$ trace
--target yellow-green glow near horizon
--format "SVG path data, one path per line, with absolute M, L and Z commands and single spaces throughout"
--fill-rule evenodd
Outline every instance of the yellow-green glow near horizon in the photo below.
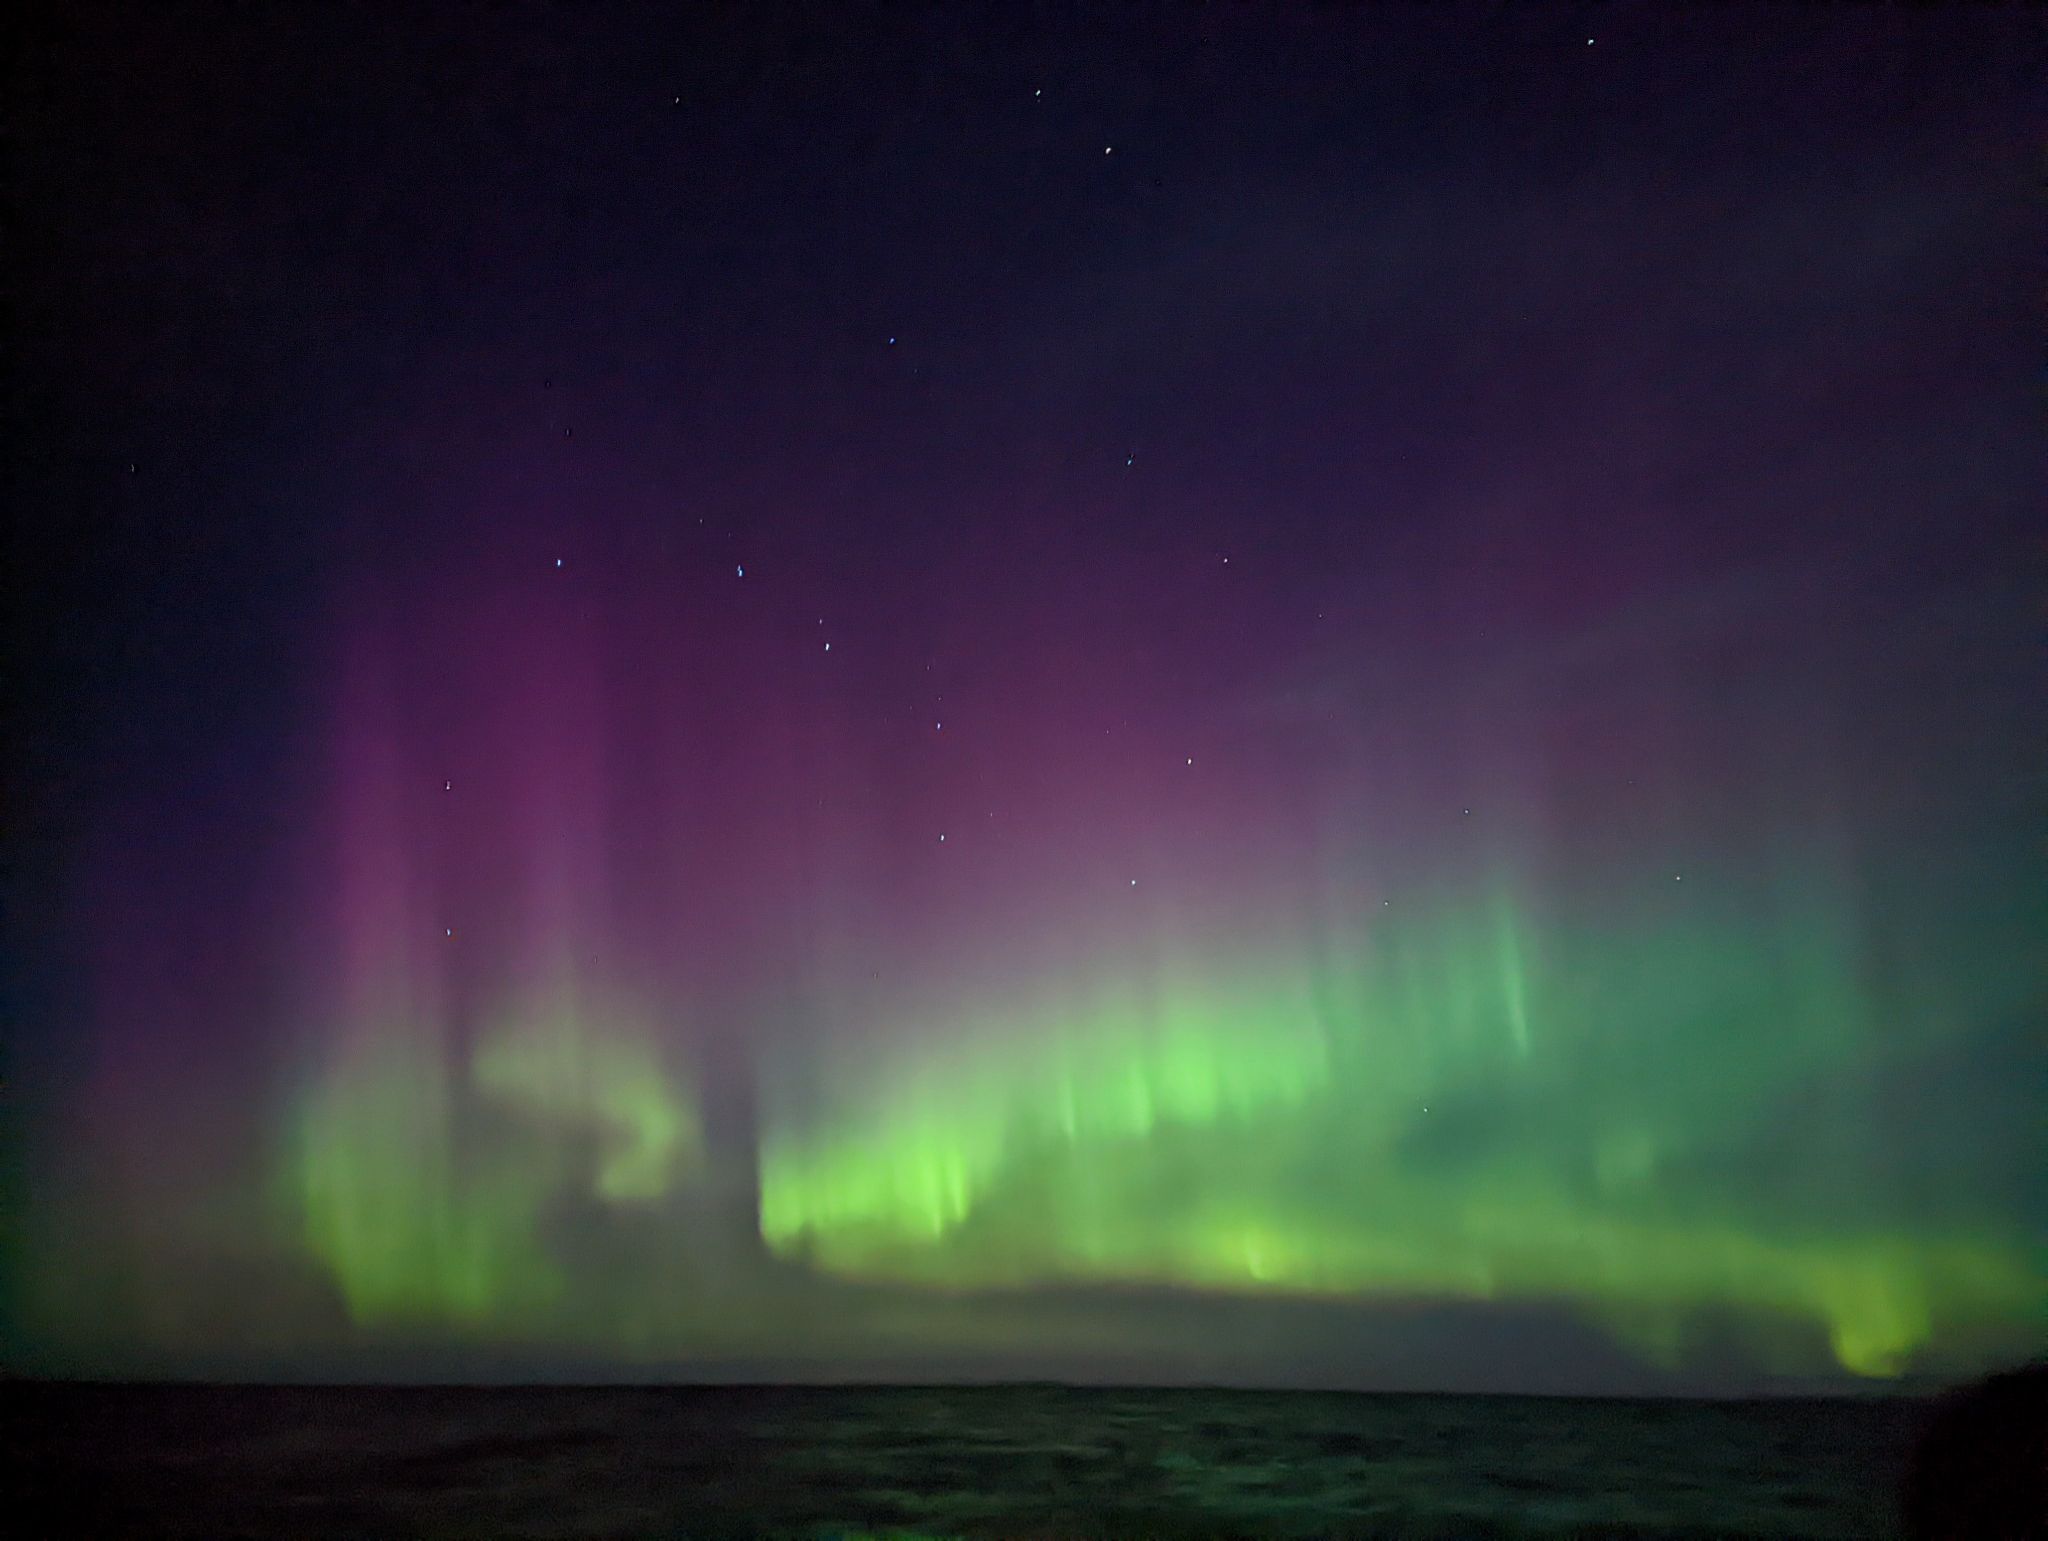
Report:
M 295 1134 L 293 1171 L 307 1245 L 331 1272 L 355 1321 L 413 1317 L 478 1321 L 517 1312 L 553 1295 L 559 1281 L 533 1231 L 534 1199 L 544 1179 L 527 1148 L 506 1153 L 482 1174 L 463 1161 L 455 1140 L 458 1102 L 437 1051 L 420 1049 L 406 1036 L 394 1034 L 334 1069 L 304 1102 Z
M 1142 1139 L 1160 1127 L 1221 1124 L 1299 1106 L 1328 1084 L 1329 1048 L 1308 1006 L 1276 994 L 1261 1001 L 1179 996 L 1154 1003 L 1149 1012 L 1126 1002 L 1076 1018 L 1037 1020 L 1020 1031 L 1034 1047 L 1030 1056 L 1007 1055 L 974 1042 L 929 1046 L 900 1082 L 885 1088 L 887 1140 L 830 1143 L 821 1151 L 802 1141 L 768 1140 L 761 1153 L 763 1235 L 777 1245 L 810 1231 L 905 1227 L 916 1236 L 938 1238 L 964 1219 L 1001 1175 L 1019 1140 L 1092 1144 Z M 1262 1050 L 1252 1057 L 1234 1051 L 1233 1033 L 1258 1036 Z
M 538 1010 L 503 1014 L 480 1036 L 468 1058 L 466 1076 L 452 1073 L 438 1033 L 414 1023 L 360 1043 L 302 1099 L 292 1145 L 295 1194 L 309 1248 L 330 1270 L 357 1322 L 414 1319 L 501 1325 L 526 1319 L 562 1294 L 564 1280 L 541 1235 L 546 1207 L 580 1186 L 602 1202 L 655 1201 L 701 1152 L 695 1103 L 628 1012 L 593 1008 L 558 990 Z
M 1732 1324 L 1758 1364 L 1810 1370 L 1816 1351 L 1859 1376 L 1899 1374 L 1928 1345 L 2048 1315 L 2042 1260 L 1993 1225 L 1903 1219 L 1872 1202 L 1833 1208 L 1759 1183 L 1752 1157 L 1784 1088 L 1847 1075 L 1882 1034 L 1897 1046 L 1915 1030 L 1883 1015 L 1826 905 L 1688 907 L 1625 925 L 1542 924 L 1505 880 L 1476 898 L 1323 926 L 1313 957 L 1286 932 L 1148 949 L 1142 970 L 1121 955 L 1007 996 L 990 990 L 782 1047 L 765 1058 L 754 1166 L 759 1233 L 770 1254 L 817 1277 L 952 1292 L 1047 1285 L 1155 1286 L 1243 1296 L 1538 1303 L 1569 1308 L 1647 1360 L 1679 1364 L 1698 1323 Z M 561 1336 L 621 1346 L 618 1304 L 661 1300 L 677 1279 L 632 1273 L 605 1285 L 553 1227 L 577 1208 L 650 1236 L 675 1223 L 713 1165 L 693 1090 L 642 1004 L 567 980 L 511 996 L 465 1034 L 421 1002 L 338 1044 L 295 1104 L 283 1198 L 297 1232 L 360 1326 L 436 1324 L 481 1338 Z M 1872 1132 L 1860 1114 L 1799 1131 L 1803 1164 L 1862 1194 Z M 632 1351 L 658 1353 L 697 1319 L 681 1304 L 634 1331 Z
M 1736 923 L 1705 933 L 1643 927 L 1599 940 L 1554 936 L 1545 968 L 1515 907 L 1505 900 L 1359 931 L 1350 962 L 1313 979 L 1279 961 L 1236 979 L 1195 969 L 1140 996 L 1123 987 L 1077 993 L 1065 1013 L 1021 1013 L 1005 1028 L 952 1039 L 950 1057 L 911 1047 L 862 1071 L 850 1060 L 824 1079 L 839 1094 L 823 1117 L 791 1109 L 770 1123 L 761 1154 L 761 1234 L 778 1253 L 849 1277 L 961 1288 L 1065 1282 L 1143 1282 L 1240 1292 L 1569 1301 L 1654 1358 L 1703 1310 L 1817 1329 L 1842 1367 L 1863 1376 L 1896 1374 L 1934 1330 L 2008 1318 L 2048 1305 L 2039 1270 L 1994 1237 L 1905 1235 L 1859 1217 L 1772 1211 L 1697 1176 L 1716 1141 L 1768 1086 L 1855 1052 L 1869 1009 L 1823 927 L 1808 926 L 1796 949 Z

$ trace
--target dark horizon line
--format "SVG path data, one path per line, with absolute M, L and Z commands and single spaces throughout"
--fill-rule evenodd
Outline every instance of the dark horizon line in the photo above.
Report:
M 1698 1390 L 1604 1392 L 1290 1385 L 1263 1385 L 1227 1382 L 1126 1382 L 1037 1377 L 972 1380 L 619 1379 L 603 1380 L 354 1379 L 38 1374 L 0 1368 L 0 1384 L 31 1389 L 369 1391 L 386 1392 L 581 1392 L 604 1391 L 746 1392 L 776 1391 L 891 1392 L 1056 1390 L 1069 1392 L 1231 1394 L 1267 1396 L 1321 1396 L 1638 1403 L 1669 1402 L 1726 1404 L 1824 1402 L 1921 1401 L 2043 1361 L 2028 1361 L 1960 1379 L 1903 1378 L 1860 1390 L 1847 1385 L 1833 1389 L 1748 1390 L 1722 1393 Z

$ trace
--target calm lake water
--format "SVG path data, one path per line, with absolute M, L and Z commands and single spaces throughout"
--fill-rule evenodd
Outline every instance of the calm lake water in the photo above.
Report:
M 1881 1537 L 1893 1534 L 1896 1479 L 1923 1410 L 1908 1400 L 1717 1403 L 1041 1387 L 446 1389 L 15 1386 L 6 1401 L 10 1534 L 55 1536 L 298 1537 L 1074 1536 L 1639 1537 Z

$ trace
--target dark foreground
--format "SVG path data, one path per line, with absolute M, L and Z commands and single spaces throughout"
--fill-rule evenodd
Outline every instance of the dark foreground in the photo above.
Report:
M 7 1387 L 8 1533 L 19 1536 L 344 1537 L 639 1537 L 897 1534 L 924 1536 L 1877 1537 L 1896 1534 L 1896 1481 L 1922 1411 L 1909 1401 L 1644 1402 L 1001 1387 L 962 1389 L 409 1389 L 25 1386 Z

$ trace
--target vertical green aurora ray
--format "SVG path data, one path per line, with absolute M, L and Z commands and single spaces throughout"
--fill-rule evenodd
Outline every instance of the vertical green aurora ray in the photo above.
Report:
M 578 1190 L 612 1205 L 657 1201 L 700 1154 L 699 1125 L 691 1090 L 664 1062 L 644 1016 L 617 1002 L 594 1000 L 563 984 L 494 1014 L 466 1056 L 450 1052 L 446 1025 L 433 1017 L 396 1023 L 355 1043 L 298 1100 L 289 1144 L 291 1187 L 308 1249 L 331 1273 L 355 1322 L 432 1321 L 499 1329 L 535 1324 L 569 1292 L 572 1280 L 544 1242 L 543 1221 L 550 1206 Z
M 1147 1000 L 1109 984 L 1072 992 L 1069 1012 L 1026 1011 L 968 1034 L 913 1034 L 918 1046 L 835 1065 L 828 1107 L 770 1109 L 761 1150 L 760 1230 L 772 1250 L 848 1276 L 964 1287 L 1097 1280 L 1259 1292 L 1567 1299 L 1652 1355 L 1668 1353 L 1699 1312 L 1807 1324 L 1854 1373 L 1894 1374 L 1934 1332 L 2048 1305 L 2038 1262 L 1977 1234 L 1922 1235 L 1759 1197 L 1756 1174 L 1730 1170 L 1782 1087 L 1845 1071 L 1879 1031 L 1839 914 L 1684 910 L 1605 928 L 1537 927 L 1503 884 L 1484 902 L 1358 925 L 1349 957 L 1318 978 L 1284 946 L 1233 969 L 1178 967 Z
M 501 1322 L 553 1297 L 560 1278 L 539 1244 L 533 1227 L 538 1196 L 550 1185 L 545 1152 L 530 1144 L 497 1151 L 481 1168 L 466 1158 L 460 1081 L 450 1075 L 435 1035 L 409 1027 L 385 1031 L 332 1067 L 299 1104 L 291 1147 L 292 1174 L 308 1247 L 333 1276 L 354 1321 L 439 1320 L 468 1323 Z

